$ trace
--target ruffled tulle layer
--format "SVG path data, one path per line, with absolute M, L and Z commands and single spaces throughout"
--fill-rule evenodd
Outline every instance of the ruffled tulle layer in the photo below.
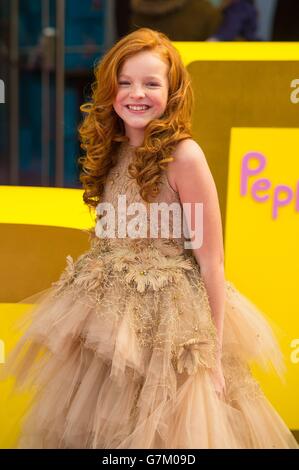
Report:
M 223 367 L 226 383 L 226 397 L 218 398 L 211 379 L 211 369 L 215 363 L 217 339 L 207 296 L 198 265 L 192 256 L 185 253 L 171 253 L 171 244 L 163 251 L 153 244 L 129 246 L 112 244 L 104 240 L 93 241 L 91 250 L 81 256 L 74 262 L 71 257 L 67 257 L 67 266 L 58 282 L 45 292 L 23 322 L 25 333 L 8 359 L 4 373 L 14 373 L 18 387 L 32 387 L 35 394 L 33 403 L 24 419 L 23 429 L 18 446 L 24 448 L 280 448 L 297 447 L 296 441 L 284 423 L 263 394 L 258 384 L 251 375 L 248 363 L 253 359 L 264 365 L 271 361 L 278 370 L 282 367 L 281 355 L 271 329 L 259 311 L 230 283 L 226 282 L 226 308 L 223 341 Z

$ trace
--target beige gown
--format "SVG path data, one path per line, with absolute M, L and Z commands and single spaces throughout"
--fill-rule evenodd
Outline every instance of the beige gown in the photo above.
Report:
M 208 298 L 198 265 L 191 251 L 183 247 L 184 238 L 115 238 L 92 236 L 90 249 L 75 261 L 68 255 L 67 265 L 60 278 L 44 293 L 28 316 L 29 326 L 8 359 L 6 370 L 15 374 L 19 386 L 33 386 L 35 398 L 25 417 L 18 448 L 99 448 L 110 449 L 141 448 L 298 448 L 296 441 L 251 374 L 248 363 L 255 361 L 264 365 L 270 360 L 278 370 L 282 365 L 281 353 L 268 322 L 256 307 L 236 289 L 231 282 L 226 281 L 226 298 L 222 361 L 226 384 L 226 397 L 218 398 L 210 374 L 215 361 L 217 335 L 212 319 Z M 126 203 L 142 202 L 137 184 L 126 171 L 133 154 L 133 148 L 125 142 L 119 146 L 117 164 L 110 172 L 102 201 L 111 202 L 116 209 L 119 194 L 126 195 Z M 163 171 L 157 202 L 179 202 L 179 196 L 170 186 Z M 96 225 L 96 234 L 101 230 L 102 218 Z

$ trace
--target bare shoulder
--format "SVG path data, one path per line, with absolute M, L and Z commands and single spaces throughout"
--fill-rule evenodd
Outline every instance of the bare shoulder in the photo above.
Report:
M 204 153 L 199 144 L 193 139 L 189 138 L 183 140 L 179 142 L 174 153 L 175 162 L 179 168 L 187 164 L 191 164 L 199 159 L 205 159 Z
M 174 161 L 169 164 L 168 169 L 168 176 L 172 187 L 178 192 L 178 182 L 180 177 L 188 178 L 188 175 L 201 168 L 202 166 L 207 164 L 205 156 L 203 151 L 196 141 L 190 138 L 182 140 L 178 143 L 176 148 L 173 154 Z

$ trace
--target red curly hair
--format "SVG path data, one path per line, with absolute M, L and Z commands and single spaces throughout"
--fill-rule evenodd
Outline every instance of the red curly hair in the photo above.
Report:
M 145 28 L 140 28 L 119 40 L 102 58 L 94 68 L 95 81 L 92 85 L 92 95 L 91 100 L 81 106 L 80 110 L 86 114 L 83 121 L 78 128 L 81 146 L 84 151 L 84 156 L 79 157 L 78 161 L 81 166 L 80 179 L 84 190 L 83 199 L 90 209 L 95 207 L 100 202 L 109 170 L 116 164 L 115 157 L 118 145 L 128 141 L 122 119 L 118 116 L 113 107 L 113 102 L 118 90 L 118 76 L 121 68 L 127 59 L 142 51 L 155 51 L 168 65 L 168 79 L 169 85 L 167 106 L 163 114 L 160 118 L 152 120 L 146 127 L 142 146 L 136 147 L 134 158 L 130 164 L 128 170 L 130 174 L 136 181 L 140 188 L 140 194 L 144 201 L 149 202 L 151 197 L 155 197 L 159 193 L 160 176 L 167 162 L 174 160 L 171 155 L 179 141 L 191 137 L 191 120 L 194 98 L 190 77 L 182 62 L 180 55 L 167 36 L 160 32 Z

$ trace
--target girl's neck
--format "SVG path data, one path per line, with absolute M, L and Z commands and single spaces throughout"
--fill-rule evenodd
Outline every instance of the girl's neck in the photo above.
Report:
M 125 135 L 129 138 L 129 142 L 130 146 L 137 147 L 141 146 L 143 144 L 144 138 L 144 133 L 142 129 L 126 129 Z

